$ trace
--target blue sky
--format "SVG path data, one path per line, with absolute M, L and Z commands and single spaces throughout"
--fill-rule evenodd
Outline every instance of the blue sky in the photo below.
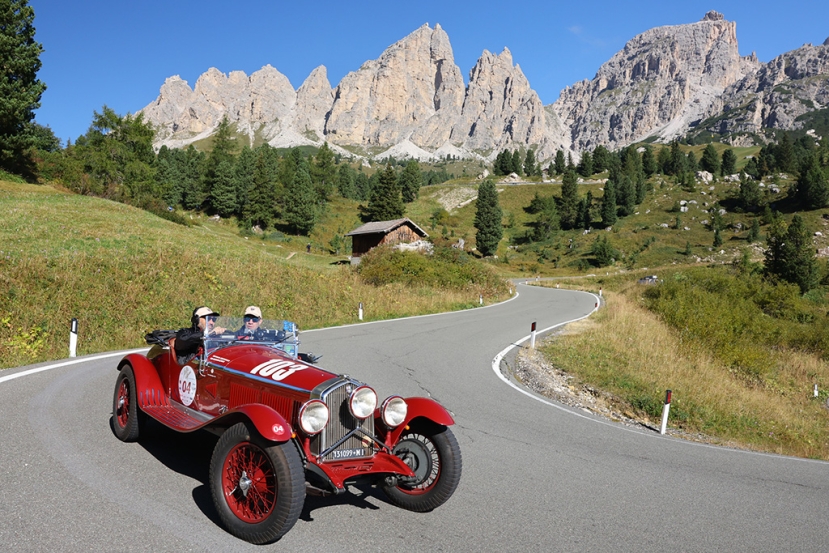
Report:
M 737 36 L 742 56 L 755 51 L 762 62 L 807 43 L 821 44 L 829 35 L 829 2 L 733 1 L 726 2 L 616 1 L 520 2 L 479 0 L 475 2 L 422 1 L 412 2 L 358 2 L 237 0 L 233 2 L 213 0 L 29 0 L 35 11 L 36 40 L 45 48 L 38 77 L 48 86 L 35 117 L 38 123 L 50 126 L 61 141 L 86 133 L 94 112 L 106 104 L 120 114 L 133 113 L 155 100 L 166 77 L 178 74 L 193 87 L 198 77 L 212 66 L 226 73 L 238 69 L 249 75 L 269 63 L 285 75 L 296 89 L 317 65 L 326 65 L 332 87 L 367 60 L 379 57 L 385 48 L 426 23 L 440 23 L 449 36 L 457 63 L 465 79 L 484 49 L 499 53 L 506 45 L 545 104 L 554 103 L 563 87 L 594 76 L 598 68 L 637 34 L 654 27 L 696 22 L 711 8 L 737 23 Z

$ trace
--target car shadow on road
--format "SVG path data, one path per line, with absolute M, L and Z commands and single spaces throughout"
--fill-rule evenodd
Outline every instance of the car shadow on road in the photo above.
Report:
M 192 494 L 194 502 L 204 515 L 218 526 L 223 526 L 213 503 L 209 485 L 209 467 L 212 454 L 218 440 L 217 436 L 205 431 L 198 431 L 191 433 L 178 433 L 149 418 L 142 430 L 138 444 L 167 468 L 202 483 L 193 489 Z M 382 491 L 365 481 L 356 486 L 348 486 L 348 491 L 340 495 L 328 495 L 324 497 L 307 495 L 300 517 L 301 521 L 314 522 L 314 510 L 346 505 L 363 509 L 378 510 L 385 505 L 392 506 Z
M 382 508 L 380 504 L 391 506 L 383 493 L 378 489 L 367 484 L 361 484 L 360 487 L 352 486 L 348 486 L 348 491 L 340 495 L 328 495 L 324 497 L 310 495 L 306 496 L 305 504 L 300 515 L 300 520 L 310 522 L 314 521 L 313 512 L 319 509 L 328 508 L 343 505 L 372 510 L 378 510 Z
M 193 501 L 204 515 L 217 525 L 221 526 L 221 521 L 213 503 L 209 486 L 209 469 L 212 453 L 218 440 L 217 436 L 206 431 L 198 431 L 191 433 L 178 433 L 149 418 L 142 431 L 138 444 L 166 467 L 201 483 L 192 490 Z

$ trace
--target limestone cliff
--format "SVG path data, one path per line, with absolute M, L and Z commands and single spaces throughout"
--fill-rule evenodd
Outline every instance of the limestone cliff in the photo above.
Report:
M 741 79 L 759 65 L 756 59 L 739 57 L 736 35 L 736 24 L 725 20 L 718 12 L 708 12 L 699 23 L 660 27 L 646 31 L 629 41 L 624 48 L 603 65 L 591 81 L 586 80 L 564 90 L 552 107 L 570 131 L 575 150 L 591 149 L 600 144 L 613 149 L 656 134 L 663 141 L 685 134 L 690 124 L 704 118 L 726 88 Z
M 756 137 L 764 129 L 798 129 L 804 124 L 796 118 L 815 110 L 824 109 L 829 103 L 829 39 L 822 45 L 815 46 L 807 44 L 795 50 L 780 55 L 725 90 L 719 103 L 709 114 L 709 118 L 701 124 L 699 129 L 721 135 L 724 139 L 737 144 L 755 143 Z

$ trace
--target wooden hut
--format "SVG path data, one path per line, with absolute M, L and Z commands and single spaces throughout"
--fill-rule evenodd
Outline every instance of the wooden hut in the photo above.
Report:
M 414 242 L 428 236 L 426 232 L 408 218 L 402 218 L 396 220 L 372 222 L 365 224 L 345 235 L 352 237 L 352 260 L 356 261 L 361 256 L 377 246 Z

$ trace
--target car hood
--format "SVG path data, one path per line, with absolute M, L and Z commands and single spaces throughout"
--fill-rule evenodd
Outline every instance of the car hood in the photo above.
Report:
M 294 358 L 281 351 L 271 347 L 259 345 L 243 345 L 239 344 L 220 349 L 209 354 L 207 359 L 209 363 L 238 373 L 254 376 L 269 381 L 309 391 L 313 390 L 317 385 L 338 376 L 332 373 Z

